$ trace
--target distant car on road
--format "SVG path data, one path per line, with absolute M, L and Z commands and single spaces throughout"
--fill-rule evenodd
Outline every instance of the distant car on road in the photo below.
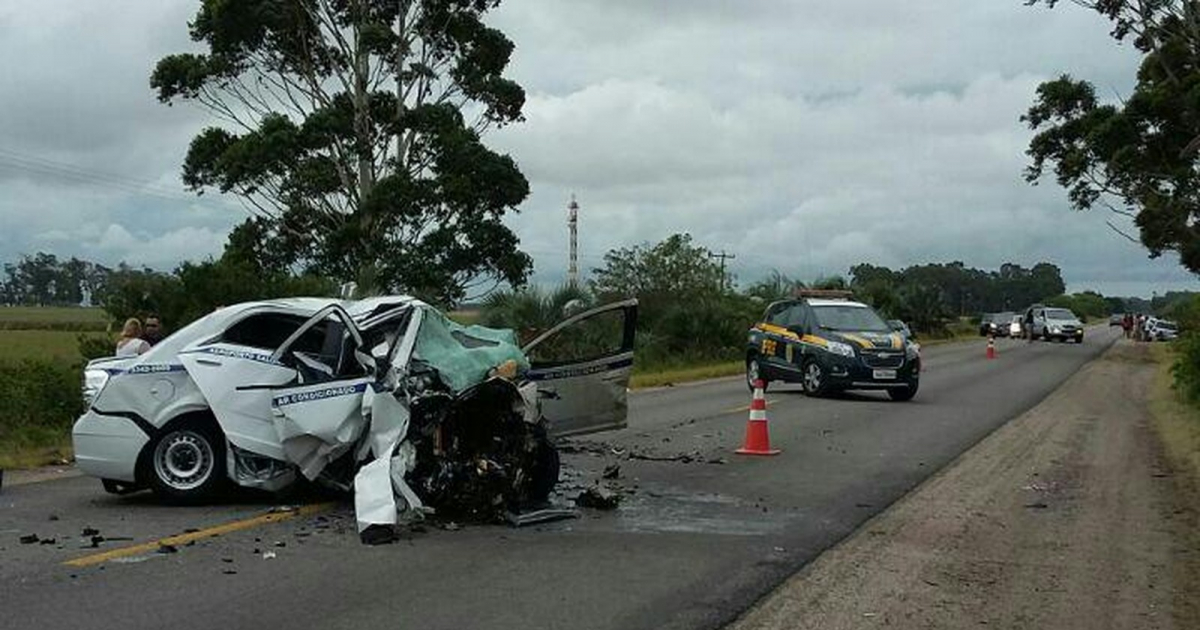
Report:
M 1111 314 L 1109 320 L 1109 326 L 1122 326 L 1123 324 L 1124 314 Z
M 908 401 L 917 393 L 921 368 L 919 345 L 901 333 L 894 330 L 868 305 L 851 300 L 849 291 L 800 291 L 796 298 L 773 303 L 767 308 L 762 321 L 749 330 L 746 352 L 747 380 L 751 387 L 756 380 L 800 383 L 808 396 L 820 396 L 843 390 L 885 390 L 893 401 Z
M 1022 315 L 1013 315 L 1009 325 L 1009 336 L 1013 338 L 1020 338 L 1022 335 Z
M 1083 343 L 1083 324 L 1073 312 L 1067 309 L 1054 307 L 1036 307 L 1033 312 L 1032 337 L 1050 341 L 1065 341 L 1072 338 L 1076 343 Z
M 979 330 L 980 336 L 1008 336 L 1010 333 L 1010 324 L 1015 313 L 1010 312 L 1003 312 L 999 313 L 986 313 L 982 316 Z
M 1178 331 L 1177 324 L 1173 321 L 1157 319 L 1152 319 L 1147 325 L 1147 335 L 1150 340 L 1157 341 L 1170 341 L 1175 340 L 1178 336 Z
M 887 320 L 889 327 L 894 331 L 903 335 L 907 339 L 912 339 L 914 337 L 910 328 L 904 321 L 896 319 Z

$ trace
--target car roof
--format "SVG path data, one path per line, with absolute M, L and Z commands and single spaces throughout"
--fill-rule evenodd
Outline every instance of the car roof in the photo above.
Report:
M 810 299 L 804 299 L 810 306 L 818 307 L 819 306 L 847 306 L 859 308 L 869 308 L 866 304 L 854 301 L 834 299 Z

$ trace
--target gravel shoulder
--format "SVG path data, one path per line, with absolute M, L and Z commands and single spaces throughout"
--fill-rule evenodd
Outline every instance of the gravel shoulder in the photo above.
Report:
M 998 430 L 776 589 L 730 626 L 735 629 L 900 627 L 905 628 L 1200 628 L 1200 524 L 1193 486 L 1184 474 L 1173 475 L 1158 440 L 1147 404 L 1157 369 L 1147 347 L 1122 340 L 1097 360 L 1085 366 L 1038 406 Z

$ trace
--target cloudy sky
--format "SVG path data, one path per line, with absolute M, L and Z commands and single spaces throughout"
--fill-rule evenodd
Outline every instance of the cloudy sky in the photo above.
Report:
M 536 281 L 560 281 L 566 265 L 565 204 L 573 191 L 579 199 L 582 267 L 597 267 L 605 250 L 687 231 L 702 245 L 737 255 L 730 263 L 741 281 L 752 281 L 774 268 L 801 279 L 843 272 L 858 261 L 893 266 L 957 260 L 981 268 L 1049 261 L 1061 266 L 1071 291 L 1094 288 L 1110 295 L 1145 295 L 1170 289 L 1200 289 L 1171 254 L 1156 261 L 1106 227 L 1107 213 L 1073 213 L 1053 180 L 1032 188 L 1021 179 L 1029 133 L 1018 121 L 1039 82 L 1065 71 L 1091 80 L 1112 99 L 1129 93 L 1138 57 L 1107 37 L 1107 23 L 1068 4 L 1054 11 L 1024 7 L 1021 0 L 922 0 L 918 2 L 848 0 L 508 0 L 490 19 L 518 44 L 509 74 L 527 89 L 526 122 L 491 135 L 488 143 L 516 157 L 533 191 L 511 223 L 536 261 Z M 43 0 L 36 3 L 0 2 L 0 261 L 37 250 L 168 268 L 180 260 L 219 253 L 229 228 L 246 216 L 235 201 L 209 195 L 195 199 L 179 183 L 179 166 L 191 136 L 210 121 L 196 107 L 159 105 L 148 87 L 149 70 L 160 56 L 189 48 L 185 24 L 195 11 L 195 0 Z

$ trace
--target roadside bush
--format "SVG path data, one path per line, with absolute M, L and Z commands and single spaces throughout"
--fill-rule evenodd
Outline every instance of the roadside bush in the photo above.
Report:
M 108 335 L 102 336 L 81 334 L 77 336 L 79 352 L 85 363 L 93 359 L 112 356 L 114 353 L 114 342 Z
M 0 362 L 0 442 L 8 447 L 34 447 L 56 444 L 62 440 L 83 408 L 80 366 L 60 361 L 27 359 L 19 361 Z
M 108 330 L 109 324 L 103 321 L 45 321 L 23 320 L 0 320 L 0 330 L 41 330 L 75 332 L 102 332 Z

